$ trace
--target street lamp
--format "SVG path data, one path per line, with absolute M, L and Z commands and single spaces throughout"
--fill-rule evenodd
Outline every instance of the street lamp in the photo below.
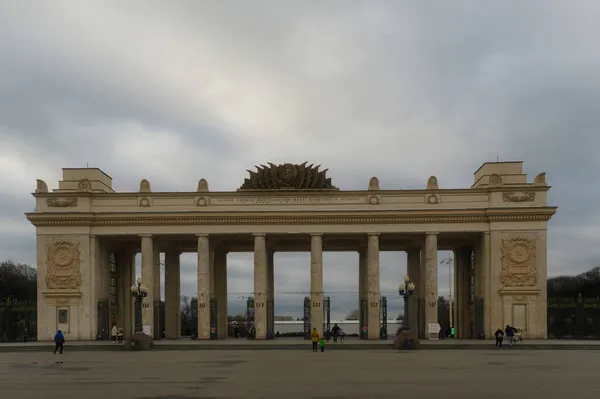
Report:
M 404 317 L 403 326 L 405 326 L 404 330 L 409 330 L 409 297 L 413 294 L 415 290 L 415 286 L 408 276 L 404 276 L 404 283 L 399 285 L 398 288 L 399 295 L 403 297 L 404 301 Z
M 135 298 L 135 333 L 143 333 L 142 310 L 142 304 L 143 298 L 147 297 L 148 293 L 148 289 L 142 282 L 141 278 L 137 278 L 136 284 L 132 285 L 130 289 L 133 297 Z

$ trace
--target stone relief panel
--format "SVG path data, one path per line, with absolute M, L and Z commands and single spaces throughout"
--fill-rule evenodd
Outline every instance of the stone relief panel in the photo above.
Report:
M 80 300 L 79 298 L 63 297 L 48 297 L 44 298 L 44 304 L 48 306 L 66 307 L 75 306 L 79 305 Z
M 143 197 L 139 199 L 138 207 L 149 207 L 151 206 L 151 202 L 149 197 Z
M 503 201 L 506 202 L 531 202 L 535 200 L 536 193 L 534 192 L 525 192 L 521 193 L 509 192 L 504 192 L 503 195 Z
M 201 197 L 197 198 L 195 203 L 197 207 L 203 207 L 208 205 L 208 199 L 205 197 Z
M 501 249 L 502 251 L 502 269 L 500 277 L 502 283 L 506 286 L 522 287 L 523 286 L 535 286 L 537 282 L 536 255 L 536 243 L 534 239 L 520 236 L 515 238 L 506 239 L 502 239 Z
M 46 273 L 46 284 L 47 288 L 52 290 L 57 289 L 77 289 L 81 284 L 81 273 L 80 271 L 81 257 L 80 243 L 66 240 L 58 240 L 51 243 L 47 246 Z
M 368 202 L 371 205 L 380 205 L 381 203 L 380 197 L 376 195 L 373 195 L 369 197 Z
M 47 198 L 46 201 L 48 207 L 76 207 L 78 202 L 76 197 L 50 197 L 52 198 Z
M 439 202 L 439 197 L 436 195 L 432 194 L 428 196 L 427 195 L 426 202 L 428 204 L 438 204 Z

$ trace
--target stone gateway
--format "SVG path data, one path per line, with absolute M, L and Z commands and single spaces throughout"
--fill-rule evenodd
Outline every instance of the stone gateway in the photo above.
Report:
M 49 191 L 47 184 L 37 179 L 34 211 L 25 215 L 36 228 L 38 283 L 38 340 L 51 340 L 56 329 L 64 330 L 68 340 L 93 340 L 106 335 L 113 323 L 124 326 L 126 336 L 134 330 L 134 305 L 128 288 L 135 282 L 135 255 L 141 254 L 142 280 L 149 290 L 142 306 L 142 322 L 155 336 L 163 324 L 168 339 L 181 337 L 180 296 L 180 253 L 197 253 L 198 338 L 227 338 L 227 252 L 254 252 L 254 323 L 257 339 L 265 339 L 274 332 L 274 252 L 279 251 L 310 251 L 311 261 L 305 268 L 310 277 L 310 325 L 322 333 L 324 300 L 323 283 L 323 251 L 357 251 L 359 262 L 357 306 L 361 309 L 360 324 L 368 339 L 379 339 L 381 303 L 379 265 L 379 251 L 407 251 L 408 275 L 415 282 L 416 292 L 409 305 L 410 324 L 425 339 L 427 325 L 438 322 L 438 250 L 454 251 L 454 325 L 458 338 L 492 337 L 495 330 L 508 324 L 524 330 L 528 339 L 546 339 L 547 223 L 558 209 L 547 204 L 548 185 L 542 172 L 530 184 L 520 162 L 486 162 L 476 171 L 471 188 L 447 188 L 433 175 L 418 189 L 403 190 L 381 186 L 376 176 L 365 182 L 365 190 L 340 191 L 318 166 L 304 164 L 260 165 L 235 192 L 210 192 L 207 179 L 200 179 L 194 192 L 154 192 L 148 179 L 141 180 L 138 192 L 114 192 L 111 178 L 97 168 L 65 169 L 57 190 Z M 160 320 L 160 253 L 165 258 L 165 320 Z

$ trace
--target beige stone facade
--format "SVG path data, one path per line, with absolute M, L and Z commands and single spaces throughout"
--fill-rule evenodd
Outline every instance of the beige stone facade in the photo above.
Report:
M 423 336 L 426 324 L 437 322 L 438 272 L 438 250 L 455 251 L 455 326 L 459 339 L 491 334 L 508 323 L 525 330 L 527 338 L 546 338 L 547 222 L 557 210 L 547 204 L 548 185 L 542 172 L 530 183 L 522 170 L 522 162 L 485 163 L 475 173 L 474 185 L 466 189 L 440 188 L 434 176 L 419 190 L 382 189 L 374 177 L 363 191 L 341 191 L 334 187 L 323 171 L 305 164 L 259 167 L 236 192 L 211 192 L 205 179 L 200 180 L 194 192 L 153 192 L 149 181 L 141 180 L 139 192 L 114 192 L 111 178 L 99 169 L 65 169 L 57 190 L 49 191 L 46 183 L 38 179 L 35 210 L 25 216 L 36 227 L 38 282 L 38 339 L 49 341 L 58 328 L 66 332 L 69 340 L 91 340 L 115 322 L 124 326 L 127 334 L 133 331 L 134 308 L 129 288 L 135 279 L 135 254 L 141 254 L 142 280 L 150 290 L 143 304 L 143 323 L 156 333 L 159 324 L 160 276 L 159 254 L 165 252 L 166 333 L 168 338 L 181 337 L 179 305 L 180 289 L 179 255 L 184 252 L 197 252 L 198 338 L 209 339 L 213 327 L 220 339 L 227 336 L 227 253 L 238 251 L 254 252 L 255 323 L 257 339 L 264 339 L 273 327 L 273 253 L 279 251 L 308 251 L 312 262 L 305 267 L 311 278 L 311 325 L 323 332 L 323 251 L 355 251 L 359 252 L 358 299 L 369 339 L 379 339 L 380 307 L 379 251 L 407 251 L 409 274 L 418 287 L 410 305 L 410 319 Z M 211 300 L 218 305 L 211 321 Z

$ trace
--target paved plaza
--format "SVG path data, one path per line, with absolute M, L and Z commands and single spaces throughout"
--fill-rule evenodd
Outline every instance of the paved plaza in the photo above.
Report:
M 0 353 L 0 383 L 3 398 L 36 399 L 70 398 L 101 399 L 258 398 L 307 399 L 416 397 L 421 398 L 542 398 L 546 399 L 572 397 L 580 399 L 600 397 L 598 374 L 600 370 L 600 353 L 595 351 L 519 351 L 506 349 L 502 351 L 490 350 L 420 351 L 405 352 L 381 350 L 375 351 L 333 351 L 322 353 L 295 351 L 230 351 L 67 352 L 61 357 L 62 365 L 54 362 L 59 357 L 48 353 Z

